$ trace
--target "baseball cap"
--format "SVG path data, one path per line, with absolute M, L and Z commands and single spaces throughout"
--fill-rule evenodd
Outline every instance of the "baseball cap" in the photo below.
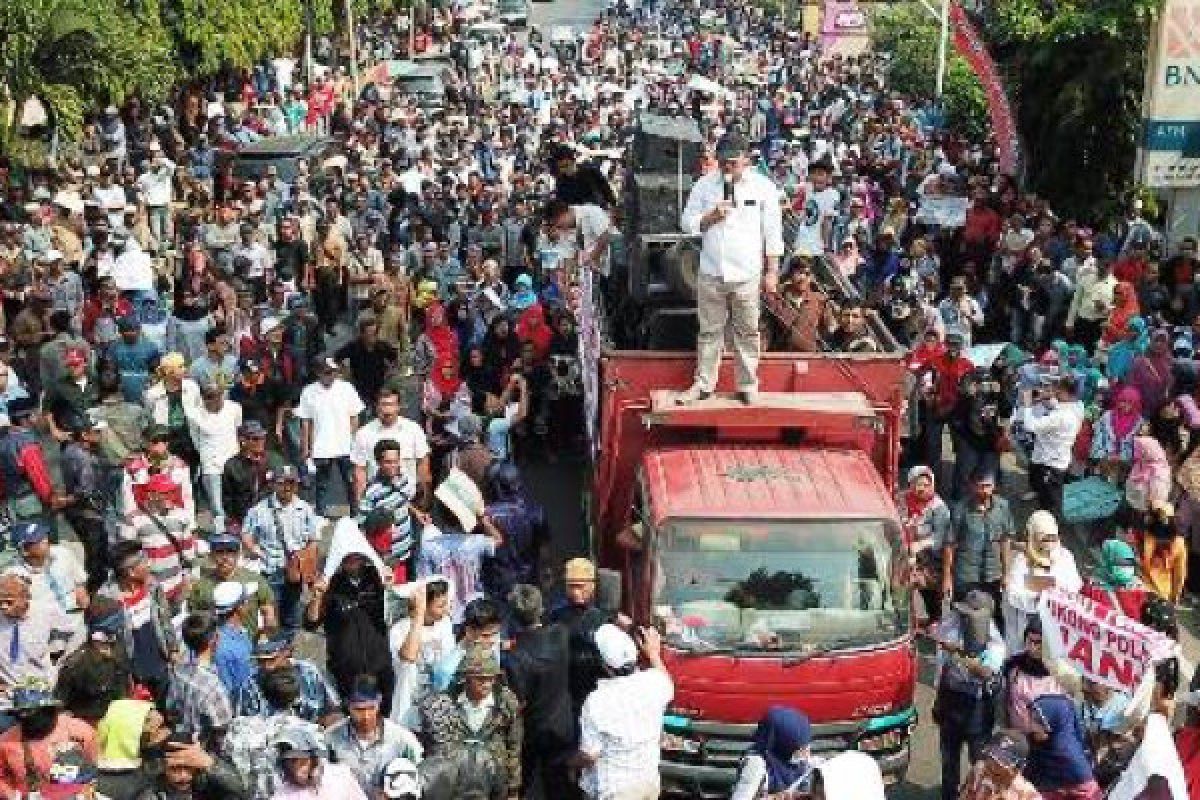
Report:
M 238 427 L 238 435 L 247 438 L 265 438 L 267 434 L 265 429 L 261 422 L 257 420 L 252 419 L 244 422 Z
M 497 658 L 490 648 L 480 645 L 473 645 L 468 649 L 459 665 L 458 673 L 465 676 L 499 676 L 502 672 Z
M 289 465 L 284 465 L 269 472 L 267 477 L 272 481 L 299 481 L 299 475 L 295 466 Z
M 217 614 L 226 614 L 235 610 L 245 597 L 245 589 L 243 583 L 236 581 L 223 581 L 215 586 L 213 590 L 213 603 Z
M 217 552 L 227 552 L 240 550 L 241 546 L 241 541 L 238 536 L 228 532 L 218 532 L 210 536 L 208 540 L 210 551 Z
M 993 734 L 983 751 L 983 757 L 993 760 L 1006 767 L 1019 770 L 1023 769 L 1029 755 L 1029 747 L 1025 736 L 1016 730 L 1000 730 Z
M 292 640 L 285 631 L 277 631 L 272 633 L 265 633 L 259 636 L 254 646 L 254 655 L 258 658 L 269 658 L 277 655 L 291 646 Z
M 605 664 L 610 668 L 615 670 L 624 668 L 631 665 L 636 661 L 638 652 L 636 645 L 631 637 L 625 632 L 615 625 L 609 623 L 599 627 L 593 637 L 596 648 Z
M 144 441 L 148 443 L 170 441 L 170 430 L 165 425 L 157 424 L 152 424 L 146 428 L 143 434 Z
M 12 539 L 17 546 L 22 548 L 48 538 L 50 533 L 49 528 L 45 523 L 35 521 L 20 524 L 15 526 L 12 530 Z
M 575 582 L 596 581 L 596 568 L 592 561 L 583 557 L 576 557 L 567 561 L 564 567 L 564 582 Z

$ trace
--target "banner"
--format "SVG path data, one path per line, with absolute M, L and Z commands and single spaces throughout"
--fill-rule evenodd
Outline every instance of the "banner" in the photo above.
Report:
M 595 303 L 599 302 L 597 288 L 594 283 L 592 269 L 584 268 L 579 271 L 579 299 L 577 311 L 579 358 L 583 392 L 583 407 L 586 434 L 594 455 L 598 454 L 599 444 L 597 426 L 600 396 L 599 374 L 601 349 L 601 336 L 595 312 Z
M 1133 695 L 1142 679 L 1155 662 L 1172 655 L 1176 645 L 1170 638 L 1131 619 L 1116 611 L 1075 593 L 1053 588 L 1042 592 L 1039 608 L 1043 629 L 1043 641 L 1051 656 L 1067 663 L 1086 678 L 1104 686 Z
M 970 198 L 954 196 L 923 196 L 920 201 L 920 205 L 914 220 L 923 224 L 936 225 L 947 228 L 956 228 L 961 227 L 965 224 L 966 214 L 970 204 Z
M 949 8 L 955 48 L 967 61 L 983 86 L 987 99 L 990 123 L 997 143 L 997 152 L 1000 169 L 1003 174 L 1016 175 L 1019 164 L 1019 142 L 1014 115 L 997 68 L 980 35 L 958 2 L 949 2 Z
M 1158 21 L 1147 72 L 1141 166 L 1142 180 L 1149 186 L 1157 188 L 1200 188 L 1200 0 L 1167 0 Z
M 823 53 L 857 54 L 866 48 L 868 30 L 866 14 L 858 5 L 857 0 L 825 0 L 823 8 L 821 30 L 821 49 Z

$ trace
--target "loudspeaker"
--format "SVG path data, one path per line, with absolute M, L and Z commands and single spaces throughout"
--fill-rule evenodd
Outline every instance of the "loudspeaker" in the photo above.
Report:
M 658 172 L 642 172 L 632 174 L 629 199 L 630 205 L 629 224 L 634 235 L 655 234 L 671 234 L 680 232 L 680 217 L 694 182 L 692 175 Z
M 634 156 L 633 163 L 635 171 L 684 173 L 693 174 L 703 151 L 704 138 L 696 121 L 689 117 L 674 117 L 643 113 L 638 118 L 638 125 L 634 139 Z

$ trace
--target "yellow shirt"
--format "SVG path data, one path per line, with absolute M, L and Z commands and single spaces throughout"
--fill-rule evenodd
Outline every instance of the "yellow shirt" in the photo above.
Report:
M 1182 593 L 1187 570 L 1188 549 L 1183 537 L 1175 535 L 1166 547 L 1160 547 L 1154 536 L 1146 535 L 1142 540 L 1141 566 L 1147 586 L 1156 594 L 1173 603 L 1177 603 Z

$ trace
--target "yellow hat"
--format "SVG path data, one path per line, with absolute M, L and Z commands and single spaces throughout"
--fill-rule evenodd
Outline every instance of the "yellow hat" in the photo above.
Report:
M 576 557 L 567 561 L 564 568 L 564 581 L 571 582 L 596 581 L 596 570 L 595 566 L 589 559 L 581 557 Z

